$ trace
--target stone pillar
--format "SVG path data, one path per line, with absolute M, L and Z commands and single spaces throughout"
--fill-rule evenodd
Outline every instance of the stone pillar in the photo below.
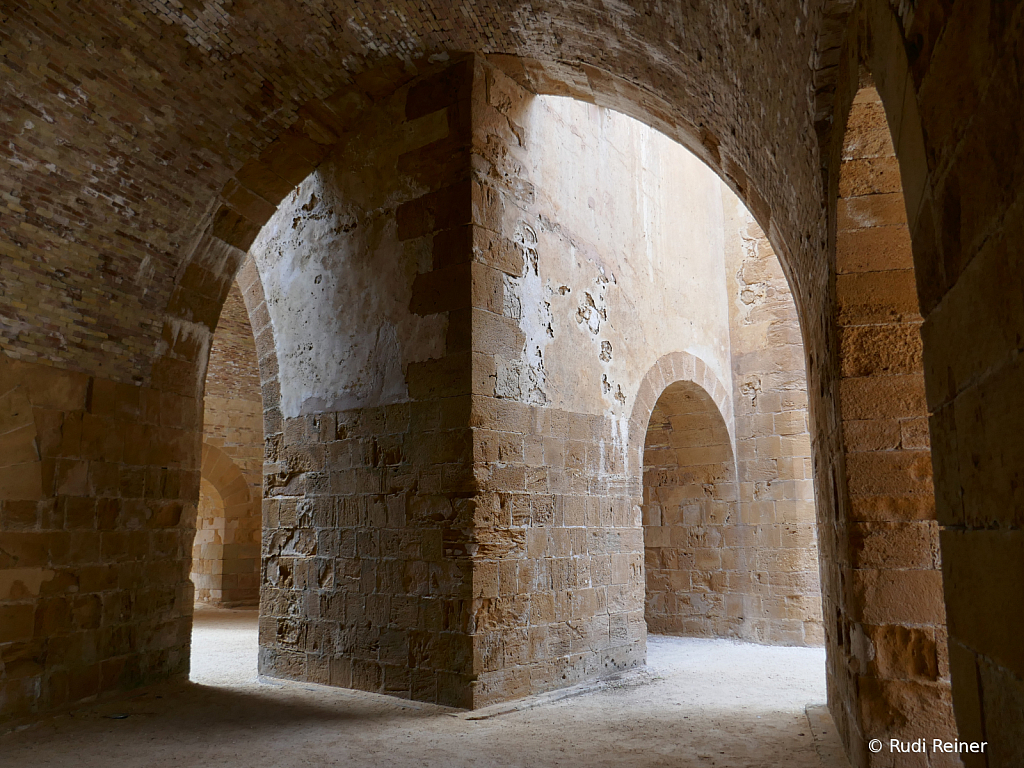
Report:
M 572 249 L 570 234 L 559 235 L 553 221 L 548 234 L 541 232 L 545 214 L 529 169 L 540 160 L 531 141 L 530 94 L 481 58 L 476 60 L 473 87 L 473 249 L 471 262 L 473 371 L 473 466 L 478 485 L 472 532 L 473 598 L 470 625 L 474 656 L 474 707 L 556 688 L 643 665 L 646 649 L 639 467 L 627 467 L 624 418 L 617 421 L 608 409 L 585 410 L 553 404 L 545 367 L 559 365 L 599 382 L 602 376 L 588 356 L 559 362 L 531 343 L 528 335 L 538 315 L 552 337 L 578 325 L 572 314 L 553 316 L 551 292 L 584 305 L 580 312 L 592 314 L 587 326 L 597 329 L 603 308 L 580 297 L 569 299 L 570 286 L 549 286 L 553 273 L 544 274 L 540 251 L 545 248 L 548 266 L 567 258 Z M 604 376 L 605 395 L 613 397 L 616 389 Z M 599 352 L 610 360 L 612 347 L 606 340 Z
M 256 269 L 245 269 L 244 285 L 260 356 L 267 445 L 265 480 L 259 668 L 262 674 L 355 688 L 457 706 L 472 707 L 473 651 L 469 627 L 473 577 L 472 532 L 476 485 L 471 464 L 470 397 L 471 354 L 469 129 L 472 64 L 466 60 L 433 69 L 399 87 L 352 95 L 351 109 L 361 111 L 355 128 L 343 136 L 322 165 L 287 197 L 250 250 Z

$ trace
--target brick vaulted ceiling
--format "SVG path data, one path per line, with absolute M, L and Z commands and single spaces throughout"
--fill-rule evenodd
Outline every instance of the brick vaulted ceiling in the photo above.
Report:
M 0 340 L 18 348 L 18 356 L 144 384 L 167 336 L 168 307 L 226 182 L 301 118 L 303 105 L 345 89 L 366 92 L 449 53 L 479 51 L 522 73 L 522 65 L 504 54 L 532 61 L 522 79 L 539 91 L 571 94 L 630 113 L 681 140 L 727 179 L 769 231 L 799 288 L 825 280 L 826 221 L 818 131 L 827 121 L 829 56 L 843 27 L 844 2 L 825 7 L 807 2 L 513 2 L 347 2 L 327 0 L 139 0 L 7 4 L 0 5 L 0 251 L 5 258 L 0 283 L 15 305 L 0 310 Z M 216 323 L 216 306 L 203 322 Z

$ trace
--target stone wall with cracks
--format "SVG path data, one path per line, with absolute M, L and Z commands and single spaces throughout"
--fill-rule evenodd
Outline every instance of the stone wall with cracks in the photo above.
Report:
M 503 235 L 519 257 L 513 265 L 503 265 L 501 321 L 516 332 L 496 354 L 495 387 L 483 394 L 585 414 L 628 415 L 642 376 L 667 351 L 685 350 L 704 358 L 726 385 L 732 384 L 729 341 L 729 305 L 726 290 L 720 182 L 698 159 L 667 137 L 617 112 L 566 98 L 531 96 L 497 69 L 485 68 L 487 103 L 477 108 L 475 134 L 476 179 L 480 186 L 478 210 L 489 217 L 478 226 Z
M 636 422 L 637 403 L 645 400 L 647 418 L 657 398 L 645 376 L 673 354 L 696 360 L 721 406 L 724 449 L 730 456 L 721 504 L 732 508 L 728 538 L 762 563 L 733 576 L 736 615 L 752 640 L 820 644 L 807 421 L 798 396 L 787 402 L 791 424 L 778 419 L 799 470 L 772 465 L 779 504 L 760 503 L 765 519 L 741 526 L 733 457 L 734 428 L 731 294 L 740 292 L 727 275 L 725 212 L 720 182 L 693 156 L 663 136 L 621 114 L 568 99 L 532 96 L 494 67 L 480 61 L 474 86 L 474 401 L 480 412 L 474 428 L 474 458 L 481 484 L 475 536 L 481 544 L 474 561 L 474 632 L 482 667 L 476 690 L 485 703 L 597 677 L 641 664 L 645 654 L 645 572 L 640 455 L 631 456 L 631 445 L 642 444 L 649 424 Z M 696 632 L 701 619 L 706 633 L 738 634 L 709 611 L 689 623 L 655 620 L 657 631 Z M 802 349 L 797 340 L 795 357 L 763 356 L 765 386 L 783 388 L 769 377 L 795 358 L 802 387 Z M 781 290 L 797 332 L 795 309 L 783 277 Z M 779 554 L 803 545 L 806 557 L 789 562 Z M 799 534 L 783 536 L 785 525 L 803 525 Z M 770 415 L 766 434 L 777 434 Z M 689 582 L 677 599 L 690 598 Z M 742 507 L 749 520 L 754 500 Z

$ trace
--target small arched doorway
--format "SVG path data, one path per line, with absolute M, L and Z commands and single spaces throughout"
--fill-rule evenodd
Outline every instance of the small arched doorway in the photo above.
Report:
M 811 647 L 821 645 L 820 589 L 817 582 L 818 552 L 813 533 L 813 518 L 808 518 L 805 484 L 794 478 L 806 464 L 804 436 L 795 433 L 794 419 L 804 412 L 798 407 L 783 409 L 774 378 L 765 374 L 755 408 L 741 386 L 731 392 L 702 360 L 688 353 L 672 353 L 661 358 L 647 375 L 631 421 L 637 430 L 634 454 L 641 463 L 637 486 L 644 536 L 645 619 L 649 633 L 702 638 L 729 638 L 766 645 Z M 782 364 L 770 354 L 745 363 Z M 789 394 L 795 404 L 799 390 Z
M 745 597 L 740 590 L 748 586 L 751 570 L 742 538 L 737 536 L 738 495 L 734 459 L 728 428 L 712 397 L 700 386 L 690 381 L 678 381 L 665 388 L 652 412 L 645 440 L 643 459 L 643 514 L 646 573 L 645 616 L 650 633 L 709 637 L 735 635 L 733 624 L 743 621 Z
M 192 577 L 197 602 L 229 606 L 256 605 L 259 595 L 259 566 L 260 500 L 251 494 L 249 484 L 237 465 L 226 452 L 208 443 L 203 443 L 200 494 L 193 552 Z

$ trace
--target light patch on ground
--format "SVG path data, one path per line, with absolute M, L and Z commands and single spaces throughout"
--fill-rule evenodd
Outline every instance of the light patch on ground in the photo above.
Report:
M 720 640 L 648 637 L 650 682 L 617 686 L 477 722 L 451 716 L 455 710 L 378 695 L 301 683 L 256 680 L 257 633 L 255 612 L 205 609 L 196 612 L 191 685 L 155 689 L 99 704 L 0 740 L 0 750 L 8 764 L 28 768 L 72 763 L 83 768 L 122 766 L 340 766 L 353 765 L 473 767 L 490 766 L 615 766 L 713 766 L 717 768 L 821 768 L 804 707 L 826 701 L 823 649 L 770 647 Z

